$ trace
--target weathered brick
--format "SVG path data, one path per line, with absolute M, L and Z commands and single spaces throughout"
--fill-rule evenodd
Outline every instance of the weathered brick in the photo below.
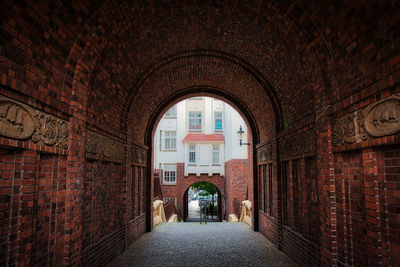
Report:
M 187 97 L 203 95 L 221 98 L 237 108 L 247 121 L 252 132 L 253 151 L 269 142 L 274 144 L 272 161 L 273 177 L 273 217 L 265 213 L 265 188 L 259 188 L 256 159 L 251 165 L 255 175 L 249 183 L 249 198 L 253 198 L 257 226 L 276 245 L 301 264 L 326 265 L 356 264 L 364 265 L 395 265 L 400 262 L 399 229 L 399 133 L 333 146 L 331 121 L 400 92 L 399 36 L 400 10 L 398 1 L 351 1 L 343 3 L 336 1 L 238 1 L 234 4 L 223 1 L 166 1 L 162 3 L 135 1 L 85 1 L 73 0 L 60 3 L 27 1 L 1 1 L 0 6 L 1 25 L 0 30 L 0 94 L 70 122 L 68 149 L 35 143 L 31 139 L 17 140 L 4 136 L 0 137 L 0 176 L 1 196 L 5 196 L 6 213 L 0 214 L 2 228 L 0 265 L 103 265 L 151 228 L 152 179 L 150 170 L 151 152 L 146 164 L 131 164 L 129 154 L 132 144 L 148 151 L 152 146 L 152 131 L 163 113 L 175 103 Z M 86 159 L 85 132 L 88 128 L 123 143 L 125 155 L 121 162 Z M 310 129 L 315 133 L 316 145 L 315 153 L 284 157 L 278 146 L 283 139 L 290 139 Z M 286 202 L 282 188 L 282 165 L 288 168 Z M 132 178 L 132 165 L 147 175 Z M 110 210 L 101 209 L 103 190 L 109 205 Z M 131 199 L 132 180 L 136 187 L 135 201 Z M 307 189 L 314 179 L 316 184 L 311 191 Z

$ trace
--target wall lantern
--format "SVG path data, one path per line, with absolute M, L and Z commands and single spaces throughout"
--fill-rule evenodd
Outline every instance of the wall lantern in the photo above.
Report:
M 240 124 L 240 128 L 238 132 L 237 131 L 239 142 L 240 142 L 240 146 L 245 145 L 250 145 L 250 143 L 244 143 L 243 140 L 244 132 L 241 125 Z

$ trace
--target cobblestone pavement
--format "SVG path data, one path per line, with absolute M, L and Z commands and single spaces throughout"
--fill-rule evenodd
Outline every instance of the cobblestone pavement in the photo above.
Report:
M 296 266 L 296 264 L 283 253 L 277 249 L 260 233 L 252 231 L 247 224 L 239 223 L 209 223 L 205 225 L 197 223 L 164 223 L 157 226 L 153 232 L 146 234 L 136 242 L 124 253 L 115 259 L 109 266 Z

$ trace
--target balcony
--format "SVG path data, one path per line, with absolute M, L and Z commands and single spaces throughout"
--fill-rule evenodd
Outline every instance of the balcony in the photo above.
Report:
M 184 175 L 187 176 L 190 174 L 196 174 L 196 176 L 200 176 L 200 174 L 208 174 L 208 176 L 212 176 L 212 174 L 219 174 L 222 176 L 224 176 L 224 165 L 222 164 L 218 165 L 214 164 L 188 164 L 186 165 L 185 166 L 185 170 Z

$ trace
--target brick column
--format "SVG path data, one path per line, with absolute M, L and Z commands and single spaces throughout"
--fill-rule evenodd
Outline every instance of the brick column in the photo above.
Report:
M 87 88 L 80 81 L 74 80 L 72 99 L 70 106 L 71 110 L 71 115 L 69 132 L 67 177 L 66 186 L 66 205 L 65 210 L 66 214 L 65 233 L 65 251 L 64 256 L 66 265 L 81 265 L 82 245 L 82 215 L 84 171 L 85 163 L 85 132 L 86 116 Z

